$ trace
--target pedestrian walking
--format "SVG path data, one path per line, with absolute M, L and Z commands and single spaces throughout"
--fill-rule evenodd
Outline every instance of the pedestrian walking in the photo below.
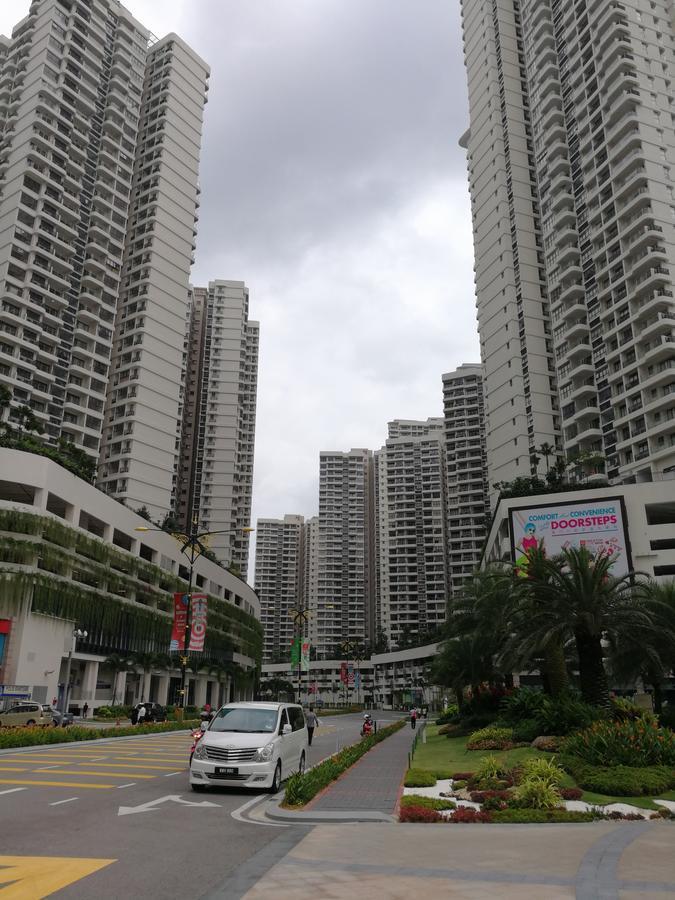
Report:
M 413 707 L 410 712 L 410 722 L 412 730 L 416 729 L 417 714 L 417 710 Z
M 319 723 L 318 717 L 314 711 L 314 707 L 310 706 L 308 711 L 305 715 L 308 735 L 308 746 L 311 746 L 314 732 Z
M 83 718 L 86 718 L 89 708 L 87 703 L 85 703 L 83 707 Z
M 138 711 L 137 718 L 137 724 L 140 725 L 142 724 L 147 712 L 145 705 L 142 705 Z

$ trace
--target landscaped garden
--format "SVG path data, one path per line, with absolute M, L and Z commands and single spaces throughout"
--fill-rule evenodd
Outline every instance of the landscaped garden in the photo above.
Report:
M 530 551 L 526 573 L 501 565 L 477 574 L 461 595 L 453 599 L 448 636 L 437 661 L 435 679 L 453 691 L 457 702 L 427 728 L 426 742 L 419 743 L 406 778 L 400 813 L 401 822 L 540 822 L 589 821 L 599 818 L 675 818 L 675 737 L 672 707 L 663 704 L 663 690 L 675 663 L 675 587 L 635 575 L 615 579 L 610 555 L 572 549 L 551 560 L 538 548 Z M 610 695 L 609 683 L 649 685 L 655 710 Z M 512 672 L 538 671 L 543 688 L 512 687 Z

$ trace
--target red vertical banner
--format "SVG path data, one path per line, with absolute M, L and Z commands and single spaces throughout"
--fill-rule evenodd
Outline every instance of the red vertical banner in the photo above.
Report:
M 174 615 L 169 652 L 183 652 L 185 644 L 185 630 L 187 619 L 188 595 L 181 593 L 174 593 Z
M 207 623 L 207 596 L 200 594 L 192 594 L 191 633 L 189 647 L 189 651 L 202 652 L 204 649 L 204 645 Z
M 346 662 L 342 662 L 340 672 L 340 681 L 346 685 L 348 681 L 348 671 Z

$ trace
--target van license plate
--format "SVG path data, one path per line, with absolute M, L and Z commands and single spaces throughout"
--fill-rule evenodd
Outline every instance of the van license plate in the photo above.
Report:
M 215 774 L 218 775 L 225 776 L 238 775 L 238 768 L 234 767 L 215 767 Z

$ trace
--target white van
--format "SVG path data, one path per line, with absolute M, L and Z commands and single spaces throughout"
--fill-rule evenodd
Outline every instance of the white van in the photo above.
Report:
M 265 788 L 276 794 L 283 779 L 295 772 L 305 773 L 308 749 L 308 734 L 302 706 L 285 703 L 242 702 L 226 704 L 216 713 L 195 749 L 190 766 L 190 785 L 193 790 L 202 791 L 211 786 L 241 786 L 249 788 Z

